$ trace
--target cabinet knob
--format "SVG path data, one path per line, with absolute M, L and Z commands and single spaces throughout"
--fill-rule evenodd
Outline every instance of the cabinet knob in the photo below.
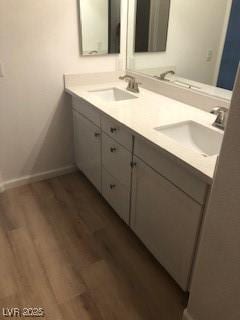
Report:
M 110 130 L 111 133 L 113 133 L 117 131 L 117 128 L 111 127 Z
M 113 189 L 117 186 L 115 184 L 110 184 L 110 189 Z
M 100 133 L 96 132 L 94 134 L 95 137 L 99 137 L 100 135 Z
M 116 152 L 118 150 L 114 147 L 111 147 L 110 150 L 112 153 Z
M 133 168 L 137 166 L 137 164 L 135 161 L 131 161 L 130 165 L 132 169 Z

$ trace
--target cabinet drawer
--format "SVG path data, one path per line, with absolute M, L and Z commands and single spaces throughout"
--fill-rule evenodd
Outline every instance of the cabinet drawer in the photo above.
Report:
M 207 189 L 207 184 L 203 182 L 185 169 L 186 168 L 181 167 L 176 163 L 172 160 L 165 156 L 161 151 L 157 149 L 149 143 L 136 137 L 134 149 L 134 154 L 141 159 L 160 174 L 166 178 L 190 196 L 199 203 L 202 204 L 205 202 L 205 197 Z
M 110 119 L 103 116 L 101 119 L 102 126 L 102 130 L 109 135 L 109 136 L 117 141 L 126 148 L 130 151 L 132 151 L 132 135 L 122 126 L 113 120 Z
M 131 172 L 131 165 L 130 167 L 132 157 L 131 153 L 122 146 L 120 144 L 103 133 L 102 136 L 102 164 L 108 172 L 120 181 L 121 183 L 127 185 L 125 186 L 130 186 Z
M 130 195 L 130 188 L 123 185 L 115 178 L 112 176 L 103 168 L 102 171 L 102 194 L 103 196 L 116 212 L 128 225 L 129 223 L 129 217 Z
M 100 114 L 96 109 L 96 108 L 86 101 L 80 98 L 74 97 L 72 99 L 72 103 L 73 109 L 74 109 L 80 113 L 99 127 L 100 127 Z

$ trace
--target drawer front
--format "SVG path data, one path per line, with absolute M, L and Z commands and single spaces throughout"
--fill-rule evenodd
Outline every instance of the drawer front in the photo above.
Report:
M 129 217 L 130 197 L 130 187 L 126 187 L 126 186 L 121 184 L 118 180 L 111 175 L 103 168 L 102 171 L 102 194 L 103 196 L 120 217 L 128 224 L 129 224 Z
M 72 103 L 73 109 L 74 109 L 80 113 L 99 127 L 100 127 L 100 114 L 96 109 L 96 108 L 86 101 L 80 98 L 74 97 L 72 99 Z
M 141 159 L 160 174 L 190 196 L 200 204 L 204 204 L 207 190 L 207 184 L 203 182 L 185 169 L 186 168 L 181 167 L 176 163 L 172 160 L 166 157 L 161 151 L 156 149 L 149 143 L 140 139 L 136 138 L 134 148 L 134 154 Z
M 108 172 L 120 181 L 121 183 L 127 185 L 125 186 L 130 186 L 131 172 L 131 165 L 130 167 L 132 157 L 131 153 L 122 146 L 120 144 L 103 133 L 102 136 L 102 164 Z
M 102 130 L 106 133 L 112 138 L 118 142 L 130 151 L 132 151 L 132 135 L 122 126 L 113 120 L 107 118 L 103 116 L 102 116 L 101 120 L 102 126 Z

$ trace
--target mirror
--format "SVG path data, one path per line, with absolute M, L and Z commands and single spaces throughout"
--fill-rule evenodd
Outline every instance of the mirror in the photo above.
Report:
M 128 57 L 127 68 L 132 71 L 140 72 L 160 80 L 166 81 L 175 85 L 195 90 L 201 91 L 206 94 L 213 95 L 227 100 L 231 99 L 231 95 L 240 58 L 240 0 L 193 0 L 189 1 L 183 0 L 158 0 L 160 10 L 154 10 L 155 15 L 159 15 L 157 20 L 156 16 L 151 22 L 150 14 L 151 10 L 156 4 L 156 0 L 148 0 L 150 8 L 145 10 L 141 9 L 145 5 L 145 0 L 129 0 L 128 33 Z M 140 20 L 149 19 L 151 27 L 151 32 L 146 31 L 142 33 L 143 38 L 141 50 L 135 50 L 138 43 L 138 25 Z M 162 39 L 161 44 L 157 50 L 145 50 L 150 41 L 149 38 L 158 39 Z M 164 20 L 159 25 L 158 20 L 161 20 L 164 15 Z M 159 52 L 148 52 L 150 51 L 161 51 Z M 152 31 L 155 35 L 150 35 Z
M 121 23 L 120 25 L 121 17 L 121 0 L 79 0 L 80 15 L 81 35 L 81 54 L 89 56 L 90 55 L 103 55 L 115 53 L 120 53 L 120 35 Z

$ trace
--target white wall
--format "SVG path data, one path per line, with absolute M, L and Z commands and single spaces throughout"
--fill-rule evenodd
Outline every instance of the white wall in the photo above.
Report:
M 129 68 L 135 70 L 150 68 L 169 66 L 176 66 L 176 71 L 179 76 L 196 81 L 215 85 L 216 71 L 216 65 L 219 61 L 219 50 L 222 44 L 222 35 L 226 28 L 225 20 L 227 8 L 229 10 L 229 3 L 233 0 L 193 0 L 189 1 L 183 0 L 172 0 L 171 3 L 169 25 L 167 45 L 167 51 L 160 53 L 145 53 L 133 54 L 130 50 L 129 55 Z M 135 7 L 135 0 L 129 0 L 129 40 L 129 48 L 133 48 Z M 208 50 L 213 50 L 213 56 L 212 61 L 206 62 Z
M 108 53 L 108 0 L 97 0 L 99 1 L 91 0 L 81 0 L 80 5 L 81 18 L 82 28 L 82 48 L 84 53 L 88 53 L 93 50 L 97 50 L 99 54 L 100 53 Z
M 240 130 L 240 73 L 237 80 L 231 106 L 227 129 L 225 134 L 216 174 L 203 227 L 203 231 L 191 287 L 189 303 L 184 316 L 184 320 L 240 320 L 240 214 L 240 146 L 239 142 Z
M 97 57 L 81 57 L 79 53 L 79 33 L 77 0 L 0 0 L 0 62 L 4 65 L 5 77 L 0 79 L 0 121 L 1 135 L 0 139 L 1 147 L 0 169 L 4 181 L 20 178 L 24 176 L 68 166 L 73 163 L 71 98 L 64 93 L 63 80 L 63 73 L 82 73 L 106 71 L 113 71 L 120 68 L 123 57 L 116 55 Z M 126 0 L 123 0 L 123 6 L 126 5 Z

